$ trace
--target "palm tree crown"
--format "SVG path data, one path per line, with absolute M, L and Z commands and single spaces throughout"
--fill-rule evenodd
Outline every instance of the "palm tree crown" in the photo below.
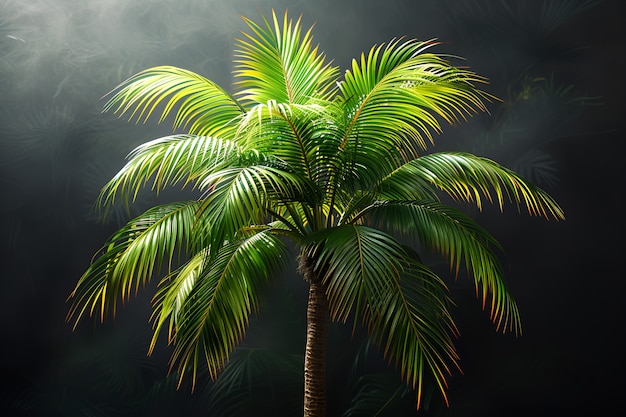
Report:
M 378 45 L 354 60 L 343 76 L 312 43 L 311 30 L 303 31 L 301 21 L 273 16 L 260 24 L 244 19 L 251 32 L 238 41 L 235 56 L 236 93 L 232 94 L 200 75 L 167 65 L 146 70 L 121 83 L 104 108 L 142 122 L 154 114 L 160 121 L 173 116 L 174 128 L 185 132 L 147 142 L 130 153 L 128 162 L 103 189 L 99 202 L 106 206 L 118 198 L 131 201 L 148 182 L 157 192 L 171 185 L 190 186 L 198 191 L 199 199 L 157 205 L 126 224 L 106 242 L 101 253 L 83 275 L 70 297 L 73 303 L 67 318 L 77 321 L 86 314 L 104 317 L 115 310 L 119 295 L 124 298 L 166 268 L 153 300 L 154 343 L 164 327 L 173 346 L 171 364 L 183 376 L 206 366 L 215 378 L 244 334 L 250 315 L 258 309 L 263 290 L 287 264 L 289 239 L 297 249 L 299 270 L 310 286 L 305 405 L 307 415 L 324 415 L 323 357 L 326 319 L 344 321 L 351 317 L 362 323 L 387 357 L 397 363 L 406 382 L 418 391 L 418 407 L 425 376 L 434 380 L 445 397 L 446 380 L 459 361 L 451 338 L 456 333 L 445 283 L 420 260 L 418 251 L 402 242 L 414 241 L 421 250 L 432 250 L 447 258 L 454 270 L 466 269 L 498 329 L 520 331 L 520 318 L 515 304 L 507 289 L 495 251 L 499 246 L 492 236 L 461 210 L 441 203 L 442 194 L 481 207 L 486 200 L 501 206 L 508 200 L 534 215 L 562 219 L 562 211 L 548 194 L 496 163 L 467 153 L 426 153 L 442 122 L 454 123 L 486 108 L 489 97 L 476 86 L 486 81 L 468 69 L 459 69 L 429 50 L 435 43 L 402 38 Z M 321 392 L 308 385 L 317 383 Z

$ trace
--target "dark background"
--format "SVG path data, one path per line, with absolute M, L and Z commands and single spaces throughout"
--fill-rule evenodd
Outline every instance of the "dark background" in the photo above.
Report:
M 130 75 L 150 66 L 168 64 L 193 70 L 229 87 L 233 41 L 245 27 L 240 15 L 256 19 L 275 8 L 280 15 L 287 7 L 293 18 L 302 14 L 305 27 L 315 23 L 314 39 L 336 64 L 346 69 L 352 59 L 375 44 L 401 36 L 441 40 L 436 50 L 465 57 L 461 63 L 492 80 L 487 89 L 503 101 L 490 104 L 491 115 L 480 116 L 463 125 L 445 128 L 433 150 L 465 150 L 488 156 L 521 172 L 549 191 L 563 207 L 568 220 L 559 223 L 516 214 L 514 207 L 474 214 L 503 243 L 505 273 L 522 315 L 524 335 L 497 334 L 474 297 L 471 282 L 462 278 L 451 284 L 461 336 L 458 341 L 464 374 L 455 373 L 451 380 L 449 409 L 435 396 L 429 410 L 415 415 L 468 416 L 615 416 L 624 413 L 624 274 L 622 264 L 624 229 L 623 119 L 624 77 L 624 8 L 622 1 L 574 1 L 260 0 L 215 1 L 211 0 L 1 0 L 0 9 L 0 303 L 2 351 L 0 358 L 0 415 L 236 415 L 207 412 L 217 401 L 213 383 L 191 395 L 186 385 L 176 392 L 167 376 L 168 348 L 162 345 L 152 357 L 145 357 L 150 331 L 149 290 L 130 301 L 114 321 L 99 325 L 86 320 L 74 331 L 65 321 L 66 299 L 98 248 L 127 215 L 120 208 L 104 223 L 91 208 L 100 187 L 123 165 L 125 155 L 141 142 L 170 133 L 169 125 L 131 125 L 102 112 L 102 96 Z M 258 365 L 249 386 L 257 389 L 237 398 L 261 415 L 287 415 L 300 404 L 298 374 L 290 371 L 304 347 L 303 287 L 293 272 L 274 289 L 239 353 L 256 352 Z M 350 339 L 350 327 L 333 328 L 330 349 L 330 415 L 343 415 L 361 388 L 349 366 L 360 351 L 360 338 Z M 382 372 L 374 353 L 366 366 L 367 372 Z M 157 200 L 148 193 L 140 197 L 137 210 Z M 406 393 L 397 400 L 414 404 L 415 394 Z M 274 397 L 273 411 L 266 411 L 260 403 Z M 392 387 L 400 380 L 391 373 Z M 414 415 L 410 406 L 401 415 Z

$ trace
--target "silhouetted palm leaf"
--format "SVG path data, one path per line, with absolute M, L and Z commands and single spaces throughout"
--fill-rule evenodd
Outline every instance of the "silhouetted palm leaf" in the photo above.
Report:
M 237 349 L 229 363 L 220 377 L 209 389 L 206 399 L 208 412 L 215 415 L 242 416 L 265 416 L 288 415 L 297 414 L 300 410 L 302 399 L 302 377 L 303 359 L 301 355 L 290 354 L 272 349 L 252 348 L 242 348 Z

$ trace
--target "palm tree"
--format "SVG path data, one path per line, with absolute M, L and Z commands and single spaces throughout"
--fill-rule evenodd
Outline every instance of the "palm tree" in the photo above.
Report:
M 418 408 L 426 382 L 433 381 L 445 399 L 447 379 L 459 365 L 453 339 L 456 332 L 445 282 L 421 261 L 420 254 L 432 251 L 446 258 L 454 271 L 466 270 L 498 330 L 520 332 L 519 313 L 503 279 L 496 251 L 500 247 L 493 237 L 460 209 L 443 203 L 444 196 L 481 207 L 486 200 L 501 206 L 508 200 L 532 214 L 562 220 L 562 210 L 548 194 L 493 161 L 465 153 L 427 153 L 427 144 L 443 122 L 455 123 L 485 108 L 490 96 L 476 87 L 486 80 L 467 69 L 458 68 L 429 50 L 435 43 L 401 38 L 376 46 L 353 62 L 343 76 L 312 43 L 311 30 L 303 31 L 301 21 L 273 15 L 259 24 L 244 18 L 251 32 L 238 41 L 235 57 L 236 94 L 232 95 L 206 78 L 180 68 L 161 66 L 142 71 L 118 86 L 104 108 L 142 122 L 157 113 L 160 122 L 171 115 L 178 133 L 145 143 L 132 152 L 126 165 L 103 188 L 98 203 L 105 207 L 120 199 L 131 202 L 149 181 L 156 193 L 171 185 L 189 186 L 199 198 L 159 205 L 134 218 L 112 236 L 72 292 L 68 321 L 94 314 L 102 320 L 117 309 L 118 298 L 126 299 L 160 272 L 164 272 L 153 299 L 153 348 L 162 329 L 173 346 L 170 366 L 183 378 L 190 373 L 192 382 L 204 366 L 215 379 L 246 332 L 249 317 L 258 310 L 265 287 L 275 281 L 288 262 L 290 250 L 297 253 L 297 266 L 309 289 L 304 375 L 304 416 L 324 416 L 326 406 L 325 365 L 328 320 L 362 323 L 385 357 L 397 364 L 406 383 L 416 390 Z

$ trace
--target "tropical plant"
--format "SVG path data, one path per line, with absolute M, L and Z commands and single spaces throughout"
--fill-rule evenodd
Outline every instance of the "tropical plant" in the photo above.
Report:
M 104 108 L 141 122 L 156 114 L 160 122 L 172 115 L 175 130 L 185 131 L 142 144 L 129 155 L 129 161 L 104 187 L 97 202 L 105 207 L 120 199 L 131 202 L 148 182 L 157 193 L 172 185 L 188 186 L 200 196 L 191 200 L 166 203 L 150 208 L 113 234 L 71 293 L 70 321 L 92 314 L 102 319 L 116 311 L 120 295 L 123 301 L 158 274 L 163 274 L 153 299 L 153 348 L 162 330 L 173 347 L 171 363 L 182 379 L 189 373 L 193 382 L 203 367 L 215 379 L 244 335 L 251 315 L 258 310 L 265 289 L 288 263 L 290 250 L 296 251 L 298 270 L 309 286 L 304 374 L 304 416 L 323 416 L 326 408 L 325 372 L 328 320 L 361 322 L 387 359 L 397 364 L 406 383 L 416 390 L 418 408 L 427 382 L 432 380 L 445 399 L 448 376 L 459 366 L 453 338 L 457 330 L 450 311 L 450 302 L 445 282 L 419 258 L 422 253 L 437 253 L 449 261 L 452 271 L 465 270 L 474 281 L 478 295 L 499 330 L 520 332 L 520 316 L 503 278 L 495 238 L 460 209 L 443 203 L 442 196 L 481 207 L 486 200 L 502 207 L 507 200 L 532 214 L 562 220 L 563 213 L 551 196 L 495 162 L 467 153 L 427 153 L 428 143 L 444 122 L 454 123 L 485 109 L 490 96 L 477 87 L 486 81 L 471 71 L 456 67 L 439 55 L 429 52 L 434 43 L 401 38 L 375 46 L 354 61 L 342 77 L 312 42 L 311 29 L 304 31 L 300 19 L 293 21 L 285 14 L 282 20 L 275 15 L 259 24 L 244 18 L 250 32 L 237 42 L 234 95 L 199 74 L 169 66 L 146 69 L 116 87 Z

